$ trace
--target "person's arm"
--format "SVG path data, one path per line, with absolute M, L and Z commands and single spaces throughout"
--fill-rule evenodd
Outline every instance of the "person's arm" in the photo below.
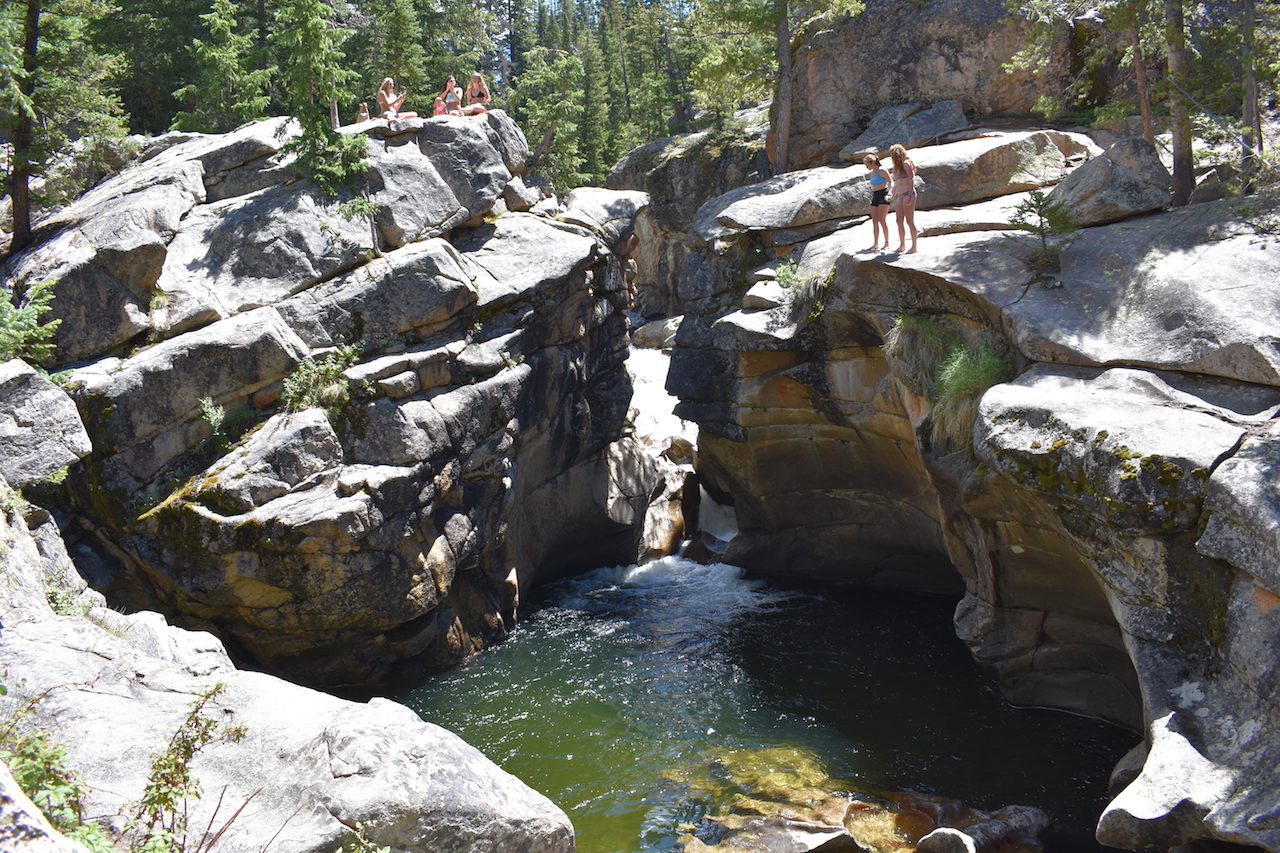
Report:
M 392 103 L 392 108 L 398 111 L 402 106 L 407 96 L 407 93 L 402 93 L 396 97 Z

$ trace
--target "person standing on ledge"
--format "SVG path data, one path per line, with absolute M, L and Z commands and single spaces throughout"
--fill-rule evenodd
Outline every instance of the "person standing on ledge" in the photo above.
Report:
M 887 250 L 889 245 L 889 234 L 887 226 L 888 200 L 888 192 L 891 181 L 889 173 L 882 167 L 880 158 L 871 154 L 864 156 L 864 164 L 871 173 L 869 181 L 872 192 L 870 211 L 873 228 L 873 243 L 869 250 L 873 251 L 880 248 L 880 236 L 883 232 L 883 248 Z
M 888 152 L 893 163 L 892 182 L 890 193 L 894 200 L 896 220 L 900 243 L 896 251 L 902 254 L 906 248 L 904 225 L 908 226 L 911 234 L 911 249 L 905 253 L 915 253 L 917 249 L 917 231 L 914 221 L 914 216 L 917 194 L 914 184 L 917 170 L 915 164 L 907 155 L 906 149 L 900 144 L 894 144 Z

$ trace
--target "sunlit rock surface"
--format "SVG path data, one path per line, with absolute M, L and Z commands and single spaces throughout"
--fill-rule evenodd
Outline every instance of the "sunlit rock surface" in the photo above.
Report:
M 698 473 L 718 492 L 733 496 L 741 529 L 725 558 L 760 574 L 815 577 L 957 594 L 956 630 L 1014 703 L 1052 706 L 1104 717 L 1144 732 L 1148 749 L 1101 820 L 1099 840 L 1122 847 L 1170 846 L 1206 838 L 1280 849 L 1276 779 L 1266 757 L 1277 749 L 1276 582 L 1271 436 L 1280 406 L 1280 378 L 1275 369 L 1277 242 L 1258 217 L 1245 218 L 1223 201 L 1083 229 L 1072 242 L 1050 243 L 1050 263 L 1042 262 L 1034 237 L 998 227 L 1013 205 L 990 201 L 919 213 L 918 223 L 935 229 L 914 255 L 865 251 L 871 235 L 865 223 L 778 248 L 777 231 L 753 230 L 718 214 L 755 193 L 766 199 L 782 190 L 776 179 L 709 203 L 702 214 L 718 231 L 685 261 L 685 275 L 709 281 L 714 300 L 692 301 L 676 336 L 668 387 L 683 400 L 676 412 L 700 425 Z M 1023 188 L 1014 177 L 1048 163 L 1052 180 L 1090 168 L 1088 142 L 1064 137 L 1071 150 L 1012 133 L 1028 167 L 1002 159 L 997 182 L 982 178 L 981 155 L 965 156 L 954 172 L 972 185 Z M 950 355 L 984 349 L 1004 355 L 960 404 L 944 408 L 938 377 Z M 947 186 L 948 150 L 979 150 L 993 139 L 981 137 L 914 151 L 925 185 Z M 768 292 L 738 284 L 752 272 L 739 261 L 774 251 L 789 262 L 786 286 Z

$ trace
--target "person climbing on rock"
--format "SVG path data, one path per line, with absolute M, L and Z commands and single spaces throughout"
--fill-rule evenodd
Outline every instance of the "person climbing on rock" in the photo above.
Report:
M 900 144 L 893 144 L 888 152 L 893 163 L 892 182 L 890 193 L 894 201 L 895 215 L 900 242 L 896 252 L 903 253 L 906 248 L 904 223 L 909 228 L 911 236 L 911 249 L 905 253 L 915 253 L 917 249 L 917 231 L 914 221 L 914 216 L 917 194 L 914 184 L 917 170 L 915 164 L 907 155 L 906 149 Z

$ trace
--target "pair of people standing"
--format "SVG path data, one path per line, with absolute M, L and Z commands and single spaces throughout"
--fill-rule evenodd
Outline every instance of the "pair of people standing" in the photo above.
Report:
M 915 186 L 916 168 L 902 145 L 896 144 L 890 147 L 889 153 L 893 166 L 892 174 L 882 167 L 880 158 L 869 154 L 864 159 L 864 164 L 871 173 L 870 182 L 873 193 L 871 204 L 871 216 L 873 227 L 873 243 L 871 250 L 881 248 L 879 236 L 883 233 L 883 248 L 887 250 L 889 243 L 887 216 L 890 197 L 894 202 L 899 240 L 898 252 L 915 253 L 917 249 L 917 231 L 914 221 L 914 213 L 917 197 Z M 911 237 L 910 250 L 906 249 L 906 230 L 909 226 Z

